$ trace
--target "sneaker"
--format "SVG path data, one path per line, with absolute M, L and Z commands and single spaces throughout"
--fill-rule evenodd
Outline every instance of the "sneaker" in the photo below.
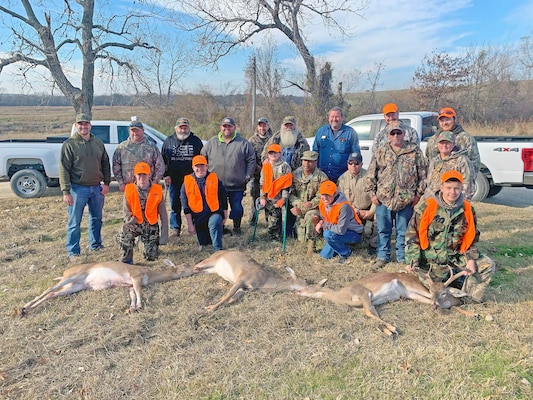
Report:
M 340 256 L 339 254 L 339 258 L 337 262 L 340 264 L 344 264 L 349 257 L 350 257 L 352 253 L 350 250 L 350 253 L 346 256 Z
M 372 267 L 377 269 L 381 269 L 382 268 L 390 262 L 385 260 L 379 259 L 377 261 L 372 264 Z

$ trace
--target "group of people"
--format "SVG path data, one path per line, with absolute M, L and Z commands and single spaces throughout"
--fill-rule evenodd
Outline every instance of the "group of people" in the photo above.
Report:
M 407 264 L 410 271 L 429 270 L 435 279 L 446 279 L 449 264 L 457 270 L 466 269 L 471 277 L 461 284 L 469 283 L 473 298 L 479 300 L 494 270 L 494 263 L 489 258 L 481 256 L 475 247 L 478 236 L 475 212 L 469 201 L 474 191 L 474 180 L 480 165 L 476 142 L 456 121 L 456 112 L 450 107 L 443 108 L 438 115 L 439 127 L 428 143 L 425 156 L 420 149 L 418 132 L 400 122 L 397 105 L 390 103 L 382 107 L 386 126 L 375 136 L 369 168 L 364 170 L 357 133 L 345 123 L 342 109 L 335 107 L 328 111 L 328 123 L 317 130 L 312 150 L 298 127 L 295 116 L 284 117 L 279 132 L 273 133 L 267 118 L 258 118 L 256 133 L 248 140 L 238 133 L 234 118 L 227 117 L 222 120 L 219 133 L 204 144 L 191 130 L 188 118 L 178 118 L 174 134 L 165 139 L 161 152 L 145 136 L 142 121 L 131 121 L 129 138 L 118 146 L 112 158 L 112 171 L 124 196 L 124 223 L 118 238 L 123 262 L 132 263 L 135 240 L 138 236 L 143 243 L 143 257 L 148 260 L 157 259 L 159 246 L 168 242 L 169 228 L 180 237 L 184 212 L 188 234 L 196 234 L 200 249 L 211 244 L 214 250 L 221 250 L 224 233 L 242 234 L 243 200 L 246 188 L 250 185 L 251 207 L 248 225 L 256 226 L 260 212 L 264 209 L 269 240 L 280 241 L 282 222 L 286 225 L 286 234 L 306 243 L 308 255 L 315 253 L 317 239 L 322 236 L 325 243 L 319 254 L 324 259 L 337 258 L 342 264 L 351 256 L 353 245 L 361 241 L 367 223 L 369 253 L 376 256 L 375 267 L 380 268 L 392 260 L 391 243 L 395 234 L 395 257 L 397 262 Z M 76 117 L 77 132 L 65 142 L 62 149 L 60 182 L 64 202 L 68 205 L 67 254 L 74 259 L 80 255 L 80 223 L 85 205 L 89 210 L 89 250 L 96 251 L 101 248 L 102 207 L 111 177 L 109 157 L 102 142 L 90 133 L 90 118 L 83 114 Z M 170 219 L 167 214 L 161 179 L 168 185 L 170 197 Z M 228 218 L 233 221 L 233 231 L 225 227 Z

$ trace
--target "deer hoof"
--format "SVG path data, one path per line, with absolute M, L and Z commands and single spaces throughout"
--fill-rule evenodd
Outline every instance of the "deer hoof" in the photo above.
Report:
M 20 311 L 21 317 L 25 317 L 27 314 L 26 312 L 26 308 L 24 307 L 22 307 Z

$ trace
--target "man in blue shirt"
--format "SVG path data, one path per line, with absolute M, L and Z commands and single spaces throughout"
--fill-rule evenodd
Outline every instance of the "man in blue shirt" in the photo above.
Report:
M 313 151 L 319 152 L 318 164 L 318 168 L 324 172 L 332 182 L 336 182 L 339 177 L 347 170 L 347 161 L 350 154 L 355 152 L 360 153 L 360 148 L 357 134 L 354 129 L 344 124 L 344 115 L 340 107 L 334 107 L 328 111 L 328 120 L 329 124 L 323 126 L 317 131 L 313 146 Z

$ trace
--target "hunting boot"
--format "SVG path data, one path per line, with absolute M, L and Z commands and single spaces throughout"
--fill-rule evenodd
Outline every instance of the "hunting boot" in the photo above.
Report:
M 234 230 L 233 228 L 233 233 L 236 235 L 241 235 L 242 231 L 241 230 L 241 219 L 234 219 L 233 222 Z
M 307 256 L 311 256 L 315 253 L 316 249 L 316 241 L 313 239 L 308 239 L 307 244 Z

